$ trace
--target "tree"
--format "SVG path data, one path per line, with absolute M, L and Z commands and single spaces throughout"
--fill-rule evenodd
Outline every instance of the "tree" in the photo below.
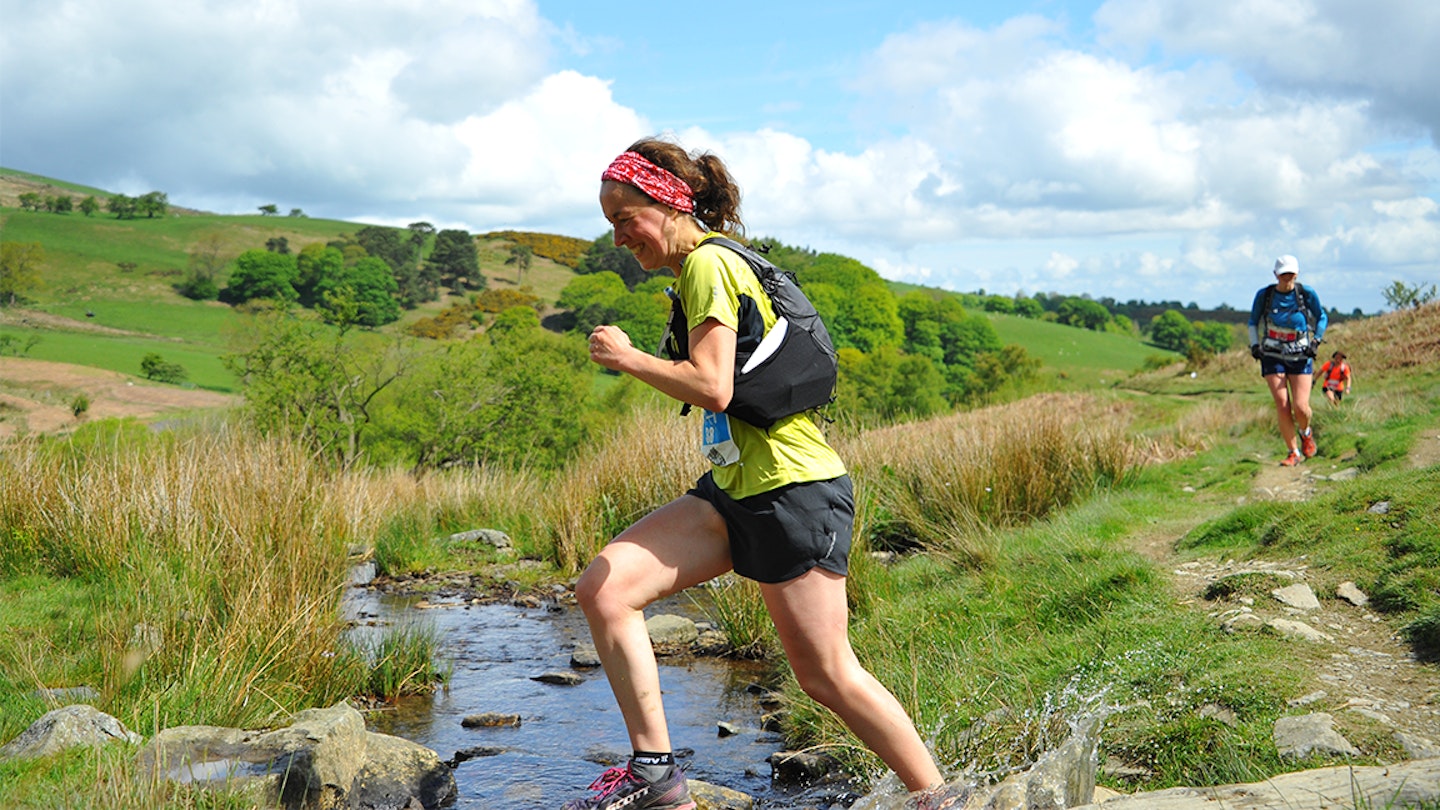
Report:
M 281 301 L 294 301 L 299 297 L 293 285 L 298 275 L 296 260 L 293 255 L 280 254 L 258 249 L 252 249 L 244 252 L 237 258 L 227 286 L 222 294 L 222 299 L 233 304 L 259 298 L 273 299 Z
M 372 256 L 363 258 L 352 266 L 344 267 L 339 274 L 323 276 L 317 287 L 320 299 L 317 305 L 327 321 L 344 326 L 353 323 L 375 328 L 399 319 L 399 305 L 394 296 L 396 284 L 389 267 L 380 259 Z
M 506 318 L 507 327 L 493 329 L 478 339 L 439 344 L 386 398 L 376 417 L 377 441 L 407 454 L 420 469 L 487 463 L 513 468 L 556 469 L 580 447 L 586 434 L 586 420 L 575 417 L 586 412 L 591 383 L 583 341 L 533 328 L 515 328 Z M 531 319 L 534 312 L 525 309 L 517 317 Z
M 1426 287 L 1420 284 L 1408 285 L 1401 281 L 1397 280 L 1381 292 L 1390 308 L 1394 310 L 1409 308 L 1418 308 L 1436 299 L 1437 291 L 1436 285 L 1432 283 Z
M 41 244 L 32 242 L 2 242 L 0 246 L 0 305 L 13 305 L 25 299 L 25 294 L 39 286 L 41 282 L 39 270 L 44 258 L 44 251 Z
M 1070 297 L 1061 302 L 1057 309 L 1057 320 L 1061 324 L 1084 328 L 1100 332 L 1111 319 L 1110 312 L 1100 303 L 1087 299 L 1075 297 Z
M 185 369 L 177 363 L 167 362 L 159 353 L 147 353 L 141 361 L 141 372 L 148 379 L 171 384 L 178 384 L 184 382 L 187 377 Z
M 360 332 L 357 338 L 283 311 L 255 320 L 255 332 L 248 337 L 248 348 L 221 360 L 241 381 L 245 391 L 244 413 L 263 433 L 291 435 L 348 467 L 360 458 L 363 437 L 371 425 L 370 407 L 377 396 L 405 373 L 407 358 L 398 344 L 378 345 L 374 337 Z
M 59 194 L 51 197 L 46 201 L 47 210 L 53 213 L 70 213 L 74 208 L 74 201 L 72 197 L 67 194 Z
M 314 307 L 321 299 L 321 291 L 328 279 L 339 278 L 345 270 L 345 261 L 343 252 L 334 246 L 312 243 L 305 246 L 296 257 L 297 270 L 296 279 L 293 285 L 297 293 L 299 302 L 303 307 Z
M 97 199 L 93 194 L 83 198 L 79 204 L 79 208 L 83 215 L 87 217 L 93 216 L 99 209 L 100 205 Z
M 212 232 L 201 238 L 189 255 L 189 260 L 185 277 L 176 287 L 177 292 L 186 297 L 195 300 L 213 300 L 219 296 L 218 278 L 226 263 L 220 254 L 221 242 L 219 235 Z
M 576 272 L 584 275 L 611 272 L 620 277 L 624 282 L 627 289 L 633 289 L 649 276 L 629 250 L 615 245 L 613 239 L 613 229 L 594 241 L 577 263 Z
M 137 214 L 143 214 L 148 218 L 153 218 L 167 214 L 169 205 L 168 196 L 165 192 L 151 191 L 138 198 L 136 202 Z
M 306 218 L 307 215 L 305 213 L 302 209 L 297 207 L 298 208 L 292 208 L 289 213 L 288 216 L 292 218 Z
M 116 215 L 117 219 L 133 219 L 136 215 L 138 203 L 135 199 L 123 194 L 116 194 L 108 198 L 106 206 L 108 211 Z
M 278 206 L 275 204 L 266 204 L 257 207 L 263 216 L 273 216 L 278 215 Z
M 527 245 L 517 245 L 512 246 L 509 257 L 505 263 L 516 267 L 517 273 L 517 286 L 523 286 L 524 273 L 530 268 L 533 255 L 533 249 Z
M 1151 319 L 1150 336 L 1153 343 L 1162 348 L 1177 352 L 1184 352 L 1193 335 L 1194 328 L 1180 311 L 1169 309 Z
M 290 254 L 290 250 L 287 237 L 282 236 L 268 238 L 265 244 L 265 250 L 284 255 Z
M 1191 342 L 1193 346 L 1202 352 L 1209 354 L 1221 354 L 1230 349 L 1234 340 L 1234 334 L 1231 328 L 1226 324 L 1217 322 L 1201 322 L 1195 324 Z
M 428 262 L 433 269 L 441 285 L 449 288 L 458 296 L 465 289 L 475 290 L 484 289 L 485 282 L 479 271 L 477 249 L 473 237 L 466 230 L 448 229 L 436 233 L 435 244 Z
M 45 206 L 45 200 L 41 194 L 34 192 L 24 192 L 18 195 L 18 201 L 22 210 L 26 211 L 39 212 L 43 210 Z
M 380 226 L 365 226 L 356 231 L 355 240 L 369 255 L 380 258 L 394 271 L 399 270 L 411 262 L 413 255 L 413 245 L 402 236 L 400 229 Z
M 397 286 L 397 296 L 402 307 L 410 310 L 422 303 L 439 299 L 440 282 L 434 268 L 422 260 L 426 245 L 435 232 L 434 225 L 422 221 L 409 224 L 408 229 L 409 234 L 406 244 L 408 254 L 403 263 L 393 270 Z

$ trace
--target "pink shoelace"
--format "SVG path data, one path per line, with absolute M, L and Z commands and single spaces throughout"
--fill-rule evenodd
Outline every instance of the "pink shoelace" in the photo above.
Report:
M 606 798 L 628 782 L 640 783 L 640 780 L 633 776 L 630 771 L 628 765 L 613 767 L 605 771 L 589 786 L 590 790 L 597 791 L 599 795 L 595 798 Z

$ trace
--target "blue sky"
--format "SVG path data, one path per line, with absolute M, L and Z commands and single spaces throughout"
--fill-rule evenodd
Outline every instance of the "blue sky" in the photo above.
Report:
M 246 213 L 265 203 L 327 217 L 402 226 L 419 220 L 477 231 L 516 227 L 593 238 L 606 230 L 595 201 L 598 174 L 613 156 L 638 137 L 659 132 L 724 158 L 743 187 L 750 234 L 856 257 L 888 277 L 958 290 L 1059 293 L 1246 307 L 1280 253 L 1293 253 L 1326 306 L 1378 312 L 1386 285 L 1440 282 L 1440 92 L 1440 3 L 1427 0 L 1106 0 L 1102 2 L 733 2 L 713 9 L 521 0 L 191 0 L 0 0 L 0 164 L 132 194 L 163 189 L 177 206 Z

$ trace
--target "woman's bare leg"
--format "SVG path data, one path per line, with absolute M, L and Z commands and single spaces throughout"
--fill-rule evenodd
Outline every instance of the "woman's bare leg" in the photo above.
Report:
M 1292 404 L 1286 374 L 1272 374 L 1264 377 L 1275 404 L 1281 434 L 1290 452 L 1296 452 L 1298 448 L 1295 422 L 1292 412 Z
M 1299 375 L 1286 375 L 1290 392 L 1291 408 L 1296 429 L 1302 433 L 1309 429 L 1312 416 L 1310 401 L 1313 379 L 1311 375 L 1303 374 Z
M 944 781 L 935 762 L 901 703 L 856 659 L 848 638 L 848 610 L 845 592 L 846 578 L 816 567 L 798 578 L 783 583 L 761 584 L 761 590 L 794 673 L 807 694 L 836 713 L 856 735 L 890 767 L 911 792 L 933 787 Z
M 644 624 L 643 608 L 655 601 L 731 570 L 727 528 L 714 508 L 703 500 L 687 494 L 647 515 L 608 544 L 588 566 L 575 587 L 577 599 L 586 616 L 598 654 L 626 724 L 632 746 L 637 751 L 667 752 L 672 750 L 662 703 L 657 662 Z

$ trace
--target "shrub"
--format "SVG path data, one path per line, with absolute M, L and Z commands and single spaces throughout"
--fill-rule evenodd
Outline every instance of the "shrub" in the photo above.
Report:
M 149 353 L 142 359 L 141 368 L 142 374 L 148 379 L 166 383 L 179 384 L 187 379 L 187 373 L 181 365 L 165 361 L 163 357 L 157 353 Z

